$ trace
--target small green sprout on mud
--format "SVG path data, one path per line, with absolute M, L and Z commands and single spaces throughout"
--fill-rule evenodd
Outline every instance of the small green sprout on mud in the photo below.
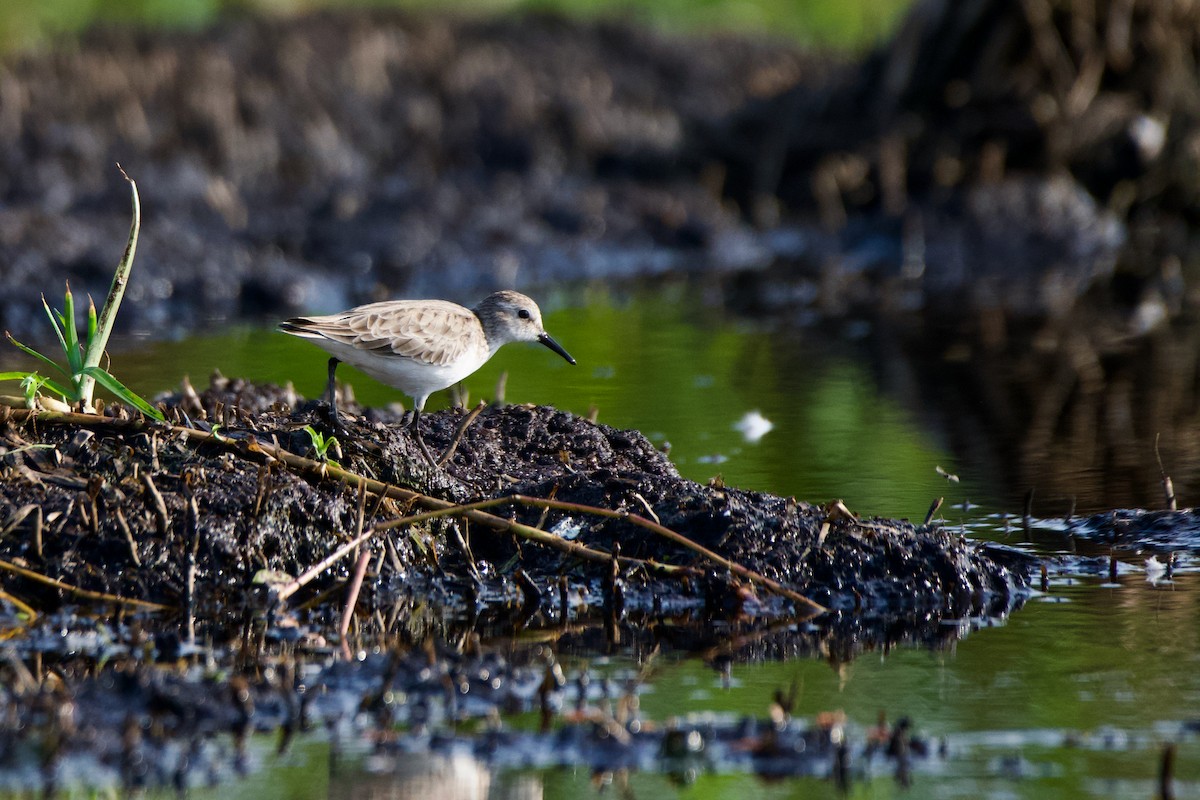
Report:
M 341 458 L 341 450 L 337 438 L 333 436 L 326 436 L 308 424 L 302 429 L 309 435 L 311 443 L 316 454 L 316 460 L 338 466 L 338 462 L 333 460 L 328 457 L 331 450 Z
M 15 339 L 10 333 L 5 332 L 9 342 L 27 354 L 41 361 L 62 375 L 59 381 L 33 372 L 0 372 L 0 380 L 20 380 L 27 407 L 34 407 L 43 389 L 58 396 L 66 403 L 80 406 L 86 413 L 95 411 L 93 400 L 94 385 L 98 383 L 117 397 L 152 418 L 162 421 L 163 415 L 144 399 L 130 390 L 106 369 L 100 366 L 131 271 L 140 227 L 140 205 L 136 184 L 122 170 L 122 174 L 131 186 L 133 217 L 127 246 L 116 272 L 103 310 L 98 318 L 94 304 L 89 296 L 86 335 L 81 341 L 77 330 L 74 297 L 67 283 L 62 311 L 52 310 L 43 294 L 43 306 L 57 337 L 66 364 L 60 363 Z
M 52 310 L 43 296 L 43 305 L 54 329 L 66 361 L 64 365 L 20 342 L 6 332 L 9 342 L 27 354 L 36 358 L 61 373 L 65 380 L 56 380 L 38 373 L 6 372 L 0 374 L 0 380 L 20 380 L 27 405 L 33 408 L 37 395 L 47 389 L 68 404 L 78 404 L 85 410 L 93 410 L 92 393 L 96 382 L 125 402 L 137 408 L 148 416 L 161 420 L 162 414 L 142 398 L 133 392 L 99 364 L 90 364 L 89 353 L 95 351 L 101 355 L 104 349 L 97 331 L 97 318 L 94 304 L 89 300 L 86 339 L 79 340 L 76 328 L 73 297 L 68 284 L 64 301 L 64 311 Z
M 27 407 L 32 408 L 36 406 L 36 399 L 42 388 L 51 380 L 36 373 L 6 372 L 0 374 L 0 380 L 7 380 L 12 379 L 21 381 L 21 386 Z

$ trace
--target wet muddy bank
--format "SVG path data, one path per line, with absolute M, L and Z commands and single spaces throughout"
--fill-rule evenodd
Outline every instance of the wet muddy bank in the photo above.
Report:
M 615 683 L 556 666 L 559 658 L 630 648 L 649 657 L 663 648 L 701 658 L 719 671 L 746 660 L 804 656 L 841 664 L 898 646 L 949 647 L 979 624 L 1005 617 L 1024 602 L 1033 561 L 990 552 L 945 529 L 890 520 L 865 520 L 791 499 L 684 480 L 646 438 L 545 407 L 511 406 L 486 410 L 465 431 L 445 469 L 430 468 L 394 415 L 345 403 L 350 425 L 325 463 L 315 461 L 309 427 L 325 426 L 321 406 L 281 389 L 216 378 L 205 392 L 184 391 L 166 402 L 170 425 L 151 424 L 110 407 L 108 417 L 28 420 L 20 409 L 4 411 L 0 499 L 1 625 L 8 639 L 0 736 L 0 771 L 42 764 L 32 784 L 55 787 L 86 765 L 121 787 L 185 785 L 230 777 L 245 769 L 244 738 L 255 731 L 279 734 L 285 744 L 298 732 L 320 730 L 338 737 L 392 729 L 435 730 L 456 721 L 535 711 L 554 729 L 542 735 L 450 736 L 444 747 L 488 747 L 501 767 L 510 751 L 556 753 L 554 762 L 605 768 L 718 759 L 723 769 L 846 779 L 878 762 L 898 766 L 909 754 L 888 754 L 886 742 L 910 731 L 856 732 L 842 751 L 844 718 L 782 724 L 782 707 L 765 720 L 664 728 L 611 714 L 611 703 L 636 708 L 637 680 Z M 363 544 L 366 581 L 350 615 L 342 610 L 356 559 L 335 562 L 285 602 L 278 588 L 363 530 L 427 510 L 516 496 L 525 501 L 489 507 L 495 521 L 464 510 L 378 534 Z M 426 416 L 425 441 L 437 452 L 454 438 L 466 412 L 452 410 Z M 732 562 L 719 562 L 654 532 L 669 528 Z M 830 609 L 821 614 L 770 589 L 772 580 Z M 522 525 L 563 538 L 567 551 L 524 537 Z M 551 498 L 556 505 L 533 506 L 528 498 Z M 750 762 L 734 756 L 736 748 L 750 748 Z M 386 498 L 379 486 L 409 493 Z M 685 745 L 705 742 L 707 757 Z
M 490 501 L 489 514 L 452 513 L 386 536 L 388 556 L 379 579 L 415 569 L 479 583 L 490 571 L 511 579 L 519 570 L 532 579 L 534 592 L 553 608 L 560 580 L 632 585 L 666 581 L 676 595 L 701 600 L 715 617 L 737 617 L 749 606 L 769 615 L 808 611 L 774 597 L 769 582 L 777 581 L 836 611 L 922 612 L 958 617 L 1005 612 L 1020 594 L 1027 576 L 1009 571 L 948 530 L 889 520 L 858 520 L 840 509 L 680 478 L 671 463 L 638 432 L 613 429 L 554 409 L 518 406 L 484 410 L 465 430 L 444 470 L 425 464 L 407 430 L 386 412 L 370 411 L 353 422 L 326 464 L 303 457 L 316 455 L 308 427 L 325 428 L 319 403 L 299 401 L 285 390 L 220 379 L 204 394 L 176 397 L 169 408 L 179 425 L 155 427 L 139 420 L 97 419 L 93 427 L 21 422 L 21 410 L 7 413 L 2 515 L 13 535 L 3 539 L 3 557 L 79 580 L 81 588 L 172 605 L 180 599 L 187 569 L 194 569 L 196 604 L 237 608 L 254 603 L 254 577 L 264 570 L 298 575 L 352 535 L 410 512 Z M 448 447 L 464 417 L 453 410 L 429 416 L 424 434 L 435 452 Z M 556 548 L 541 546 L 515 527 L 499 531 L 504 520 L 550 533 Z M 729 561 L 718 562 L 657 532 L 666 527 Z M 345 578 L 344 563 L 325 582 Z M 730 571 L 730 561 L 758 577 Z M 403 495 L 375 498 L 393 487 Z M 619 550 L 622 561 L 614 565 L 607 557 Z

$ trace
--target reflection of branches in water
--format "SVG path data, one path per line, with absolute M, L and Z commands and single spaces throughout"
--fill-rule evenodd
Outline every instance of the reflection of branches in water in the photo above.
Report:
M 895 348 L 880 354 L 886 359 L 901 359 L 917 378 L 906 382 L 905 402 L 914 408 L 936 408 L 934 423 L 971 471 L 1002 483 L 1005 494 L 1014 507 L 1026 489 L 1037 489 L 1041 515 L 1064 514 L 1074 501 L 1082 512 L 1122 506 L 1162 508 L 1165 500 L 1155 445 L 1183 503 L 1188 504 L 1189 489 L 1200 485 L 1200 409 L 1197 405 L 1197 360 L 1200 356 L 1200 328 L 1183 323 L 1142 336 L 1123 336 L 1106 317 L 1079 310 L 1066 319 L 1026 329 L 1010 329 L 1002 340 L 989 342 L 976 323 L 951 324 L 951 332 L 935 336 L 903 330 L 900 337 L 880 336 L 880 346 Z
M 748 617 L 716 626 L 699 606 L 668 615 L 654 605 L 653 592 L 629 591 L 625 602 L 633 608 L 620 619 L 616 638 L 599 604 L 571 614 L 565 623 L 556 609 L 548 608 L 531 616 L 524 615 L 519 598 L 514 592 L 505 605 L 497 592 L 489 592 L 492 602 L 475 614 L 466 613 L 459 599 L 419 582 L 406 584 L 398 595 L 395 587 L 381 587 L 378 599 L 389 598 L 372 618 L 363 617 L 357 649 L 369 650 L 376 645 L 414 644 L 430 637 L 446 640 L 463 652 L 481 647 L 509 652 L 542 644 L 552 645 L 557 654 L 590 658 L 619 650 L 640 663 L 660 652 L 699 658 L 713 665 L 807 658 L 825 660 L 835 670 L 868 652 L 886 653 L 900 646 L 940 651 L 953 649 L 959 640 L 976 630 L 975 622 L 948 626 L 945 615 L 927 612 L 830 614 L 803 623 L 795 616 Z M 991 627 L 1024 605 L 1020 595 L 1008 604 L 981 613 Z M 392 621 L 418 618 L 425 620 L 419 632 Z M 572 596 L 579 596 L 582 587 L 572 587 Z

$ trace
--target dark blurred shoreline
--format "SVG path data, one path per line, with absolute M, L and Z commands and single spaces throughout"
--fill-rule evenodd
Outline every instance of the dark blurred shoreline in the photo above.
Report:
M 784 313 L 800 308 L 830 319 L 855 313 L 994 311 L 1020 317 L 1061 316 L 1106 287 L 1129 309 L 1156 292 L 1168 317 L 1191 301 L 1185 283 L 1194 270 L 1193 198 L 1186 168 L 1196 166 L 1187 122 L 1200 106 L 1162 57 L 1133 67 L 1076 35 L 1060 63 L 1044 63 L 1037 38 L 1081 22 L 1064 10 L 1040 26 L 987 0 L 959 4 L 919 3 L 893 41 L 856 64 L 784 45 L 735 37 L 669 37 L 625 25 L 530 15 L 482 21 L 376 11 L 233 19 L 196 33 L 100 29 L 50 51 L 4 59 L 0 162 L 0 272 L 13 290 L 0 300 L 0 324 L 18 329 L 39 313 L 37 297 L 69 277 L 83 290 L 102 294 L 124 236 L 128 203 L 114 163 L 121 162 L 141 185 L 147 221 L 125 321 L 131 329 L 185 331 L 226 319 L 257 319 L 399 295 L 468 298 L 498 286 L 528 287 L 685 274 L 736 275 Z M 1083 101 L 1055 84 L 1095 59 L 1102 77 Z M 978 53 L 965 49 L 982 36 L 977 17 L 995 25 L 998 44 Z M 973 22 L 955 39 L 929 42 L 939 25 Z M 1126 34 L 1126 47 L 1144 46 L 1149 20 Z M 1195 38 L 1181 32 L 1174 49 L 1191 53 Z M 1097 37 L 1117 23 L 1102 17 L 1092 22 Z M 1104 115 L 1105 125 L 1088 131 L 1089 114 Z M 1171 97 L 1156 82 L 1175 82 Z

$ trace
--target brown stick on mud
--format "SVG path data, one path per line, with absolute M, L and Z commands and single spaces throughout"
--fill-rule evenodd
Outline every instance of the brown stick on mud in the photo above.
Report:
M 935 515 L 942 505 L 944 501 L 944 497 L 938 497 L 931 503 L 924 520 L 923 527 L 929 527 Z
M 195 588 L 200 539 L 200 527 L 199 510 L 196 498 L 191 489 L 192 476 L 185 473 L 184 490 L 187 496 L 186 532 L 188 538 L 186 543 L 185 582 L 185 630 L 186 640 L 189 645 L 195 645 L 196 601 L 196 593 Z
M 794 602 L 806 613 L 816 616 L 825 613 L 827 609 L 803 595 L 699 545 L 678 533 L 638 515 L 591 506 L 516 495 L 465 505 L 460 516 L 498 530 L 503 530 L 594 563 L 612 563 L 611 555 L 532 527 L 486 513 L 484 508 L 510 503 L 582 513 L 623 520 L 651 531 L 693 551 L 713 562 L 746 579 Z M 621 567 L 642 567 L 651 572 L 670 577 L 697 576 L 699 571 L 691 568 L 664 564 L 655 561 L 619 556 L 616 560 Z M 400 488 L 384 486 L 385 490 L 400 498 L 413 501 L 422 506 L 458 516 L 452 503 Z M 384 523 L 388 528 L 400 524 L 410 524 L 409 519 Z M 352 480 L 367 480 L 338 468 Z M 303 465 L 310 470 L 316 466 L 315 462 Z M 293 457 L 302 463 L 308 459 Z M 331 468 L 330 474 L 339 478 Z
M 777 582 L 700 545 L 675 531 L 643 517 L 621 510 L 613 510 L 579 504 L 519 495 L 513 495 L 506 499 L 525 505 L 581 513 L 627 521 L 653 532 L 700 555 L 706 559 L 778 595 L 788 598 L 802 607 L 822 614 L 828 609 Z
M 165 536 L 169 527 L 169 518 L 164 499 L 158 490 L 149 472 L 143 472 L 140 477 L 150 499 L 150 504 L 155 516 L 159 536 Z
M 215 434 L 185 427 L 165 425 L 141 418 L 123 420 L 91 414 L 13 408 L 0 405 L 0 422 L 10 419 L 17 421 L 72 425 L 89 428 L 105 427 L 126 431 L 162 430 L 175 435 L 182 435 L 187 443 L 216 444 L 242 456 L 248 454 L 276 461 L 300 472 L 319 478 L 331 477 L 353 485 L 363 484 L 370 493 L 417 504 L 425 508 L 452 514 L 461 513 L 456 504 L 361 476 L 339 467 L 298 456 L 277 445 L 265 445 L 252 437 L 235 439 L 223 434 Z M 561 551 L 585 561 L 608 563 L 608 554 L 514 522 L 473 510 L 473 504 L 460 507 L 466 510 L 465 518 L 495 530 L 503 530 Z M 623 559 L 622 567 L 645 567 L 653 572 L 669 576 L 697 576 L 696 570 L 637 559 Z M 158 498 L 152 505 L 157 514 L 167 512 L 156 491 L 150 493 Z M 143 472 L 143 481 L 152 485 L 147 476 Z
M 349 661 L 353 658 L 347 642 L 347 636 L 370 559 L 371 554 L 370 550 L 364 547 L 361 551 L 349 586 L 339 626 L 339 636 L 341 653 L 345 661 Z
M 347 642 L 347 637 L 371 555 L 370 550 L 364 546 L 359 553 L 356 565 L 348 588 L 338 631 L 341 651 L 344 660 L 349 661 L 353 658 Z M 359 489 L 356 519 L 356 538 L 361 536 L 365 524 L 367 491 L 364 483 L 360 482 L 358 488 Z
M 173 610 L 171 606 L 84 589 L 21 567 L 8 561 L 0 560 L 0 570 L 8 571 L 39 583 L 50 586 L 80 598 L 136 607 L 151 611 L 166 611 Z
M 416 498 L 416 503 L 424 505 L 426 500 L 439 507 L 434 510 L 382 523 L 346 543 L 294 580 L 280 588 L 276 595 L 279 601 L 285 600 L 360 544 L 380 532 L 445 516 L 459 516 L 536 541 L 544 543 L 585 560 L 600 563 L 611 563 L 613 556 L 525 525 L 484 513 L 483 509 L 511 503 L 594 515 L 625 520 L 654 532 L 688 548 L 744 578 L 794 602 L 812 617 L 825 612 L 825 608 L 791 589 L 700 546 L 678 533 L 634 514 L 578 504 L 515 495 L 458 505 L 395 487 L 383 486 L 384 490 L 406 499 Z M 637 566 L 669 576 L 699 576 L 699 571 L 691 568 L 620 556 L 617 561 L 622 567 Z M 277 451 L 277 457 L 285 455 L 297 458 L 286 451 Z M 360 476 L 355 476 L 356 480 L 368 480 Z M 336 476 L 332 467 L 328 474 Z M 313 469 L 320 465 L 312 462 Z
M 467 415 L 460 423 L 457 427 L 455 433 L 446 449 L 438 460 L 436 465 L 440 468 L 450 461 L 460 443 L 463 436 L 468 428 L 485 408 L 487 404 L 481 401 Z
M 276 599 L 282 602 L 356 548 L 378 534 L 404 526 L 412 525 L 447 516 L 463 516 L 469 518 L 471 513 L 478 510 L 503 504 L 508 498 L 498 498 L 462 505 L 448 504 L 442 508 L 403 517 L 379 524 L 347 541 L 323 559 L 289 583 L 283 585 L 275 594 Z M 581 550 L 571 553 L 584 559 L 608 563 L 611 558 L 609 554 L 591 550 L 582 545 L 576 545 Z M 401 492 L 409 491 L 385 485 L 385 491 L 395 490 Z M 491 515 L 482 515 L 505 523 L 509 522 Z M 520 529 L 526 527 L 514 522 L 510 524 Z M 678 568 L 694 575 L 696 571 Z M 520 531 L 513 530 L 516 535 L 520 535 Z M 591 556 L 584 556 L 586 550 Z
M 141 568 L 142 564 L 135 537 L 122 510 L 118 506 L 114 511 L 114 517 L 126 540 L 130 553 L 130 557 L 135 567 Z
M 1160 472 L 1160 478 L 1164 493 L 1164 497 L 1168 511 L 1177 511 L 1177 503 L 1171 478 L 1166 474 L 1159 449 L 1159 435 L 1156 433 L 1155 444 L 1155 452 L 1156 458 Z

